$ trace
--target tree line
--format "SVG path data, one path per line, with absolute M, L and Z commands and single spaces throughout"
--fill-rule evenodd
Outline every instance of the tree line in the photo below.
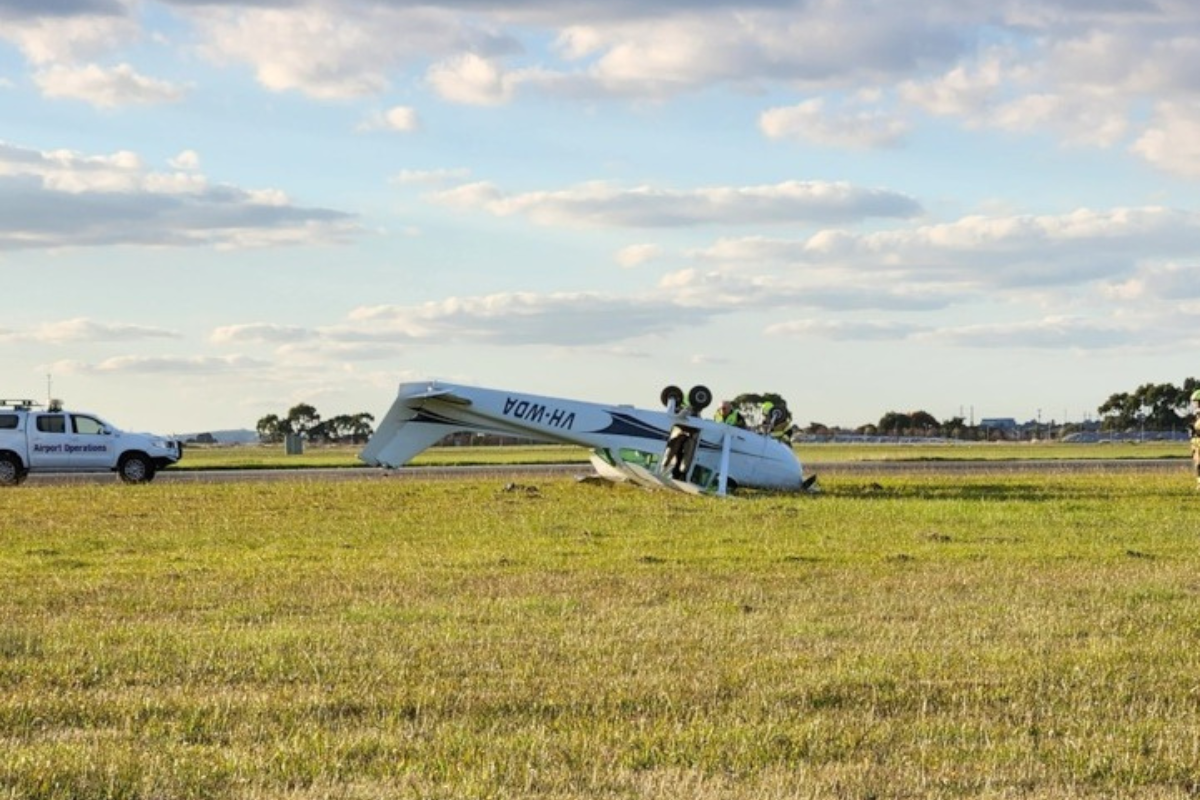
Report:
M 1200 387 L 1200 380 L 1188 377 L 1180 388 L 1171 384 L 1144 384 L 1132 392 L 1114 393 L 1098 409 L 1106 429 L 1119 430 L 1142 427 L 1154 430 L 1171 430 L 1187 425 L 1190 417 L 1189 407 L 1191 394 Z
M 366 412 L 336 416 L 323 420 L 315 407 L 309 404 L 302 403 L 292 407 L 283 418 L 276 414 L 268 414 L 257 421 L 256 432 L 263 443 L 281 443 L 287 435 L 294 434 L 313 442 L 348 443 L 360 444 L 366 442 L 373 432 L 374 415 Z
M 1200 380 L 1189 377 L 1179 386 L 1168 383 L 1146 383 L 1129 392 L 1114 393 L 1097 408 L 1099 422 L 1092 428 L 1110 432 L 1144 430 L 1164 432 L 1188 429 L 1192 419 L 1190 405 L 1191 394 L 1200 387 Z M 944 437 L 971 440 L 993 438 L 1000 434 L 996 429 L 981 425 L 972 425 L 959 415 L 942 422 L 924 410 L 906 413 L 894 411 L 886 412 L 878 422 L 861 425 L 853 431 L 863 435 Z M 802 431 L 814 435 L 826 435 L 835 432 L 820 422 L 812 422 Z M 1083 429 L 1083 424 L 1062 422 L 1056 427 L 1060 435 Z M 1031 421 L 1024 426 L 1042 425 Z

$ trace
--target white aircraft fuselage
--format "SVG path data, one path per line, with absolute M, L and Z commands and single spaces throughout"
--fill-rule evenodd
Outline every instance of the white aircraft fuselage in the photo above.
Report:
M 401 384 L 395 401 L 359 456 L 366 464 L 398 468 L 447 435 L 463 431 L 524 437 L 540 442 L 576 445 L 593 450 L 592 461 L 601 477 L 689 491 L 722 494 L 731 486 L 799 492 L 803 480 L 802 467 L 790 446 L 771 437 L 694 415 L 688 406 L 678 408 L 672 399 L 664 410 L 650 410 L 436 382 Z

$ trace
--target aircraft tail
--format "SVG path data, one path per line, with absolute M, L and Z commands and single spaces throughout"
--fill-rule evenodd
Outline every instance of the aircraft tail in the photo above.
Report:
M 359 455 L 359 459 L 372 466 L 399 467 L 446 436 L 467 428 L 457 428 L 439 421 L 419 421 L 419 408 L 415 408 L 404 398 L 399 398 L 391 407 Z
M 463 432 L 505 432 L 473 417 L 468 411 L 471 401 L 448 390 L 432 386 L 402 385 L 400 395 L 389 410 L 359 455 L 360 459 L 369 465 L 393 468 L 401 466 L 448 435 Z

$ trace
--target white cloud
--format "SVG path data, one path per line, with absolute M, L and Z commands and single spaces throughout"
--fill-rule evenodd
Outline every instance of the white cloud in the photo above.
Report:
M 107 323 L 85 318 L 76 318 L 55 323 L 49 323 L 41 326 L 28 335 L 31 340 L 56 343 L 90 342 L 97 341 L 130 341 L 165 338 L 176 339 L 181 338 L 177 332 L 156 327 L 124 323 Z
M 127 63 L 108 69 L 92 64 L 82 67 L 53 66 L 36 74 L 33 79 L 46 97 L 78 99 L 100 108 L 112 108 L 131 105 L 149 105 L 181 101 L 186 92 L 183 88 L 166 82 L 149 78 L 139 74 Z
M 225 356 L 119 356 L 92 363 L 75 360 L 65 360 L 54 362 L 46 367 L 48 373 L 57 375 L 106 374 L 129 375 L 155 375 L 168 374 L 191 375 L 216 375 L 230 373 L 256 372 L 270 367 L 271 363 L 239 355 Z
M 900 340 L 928 330 L 927 326 L 911 323 L 896 321 L 807 320 L 797 320 L 768 326 L 764 332 L 767 336 L 780 336 L 804 339 L 812 338 L 834 340 L 865 341 L 889 341 Z
M 453 169 L 411 170 L 403 170 L 396 174 L 390 179 L 391 183 L 399 185 L 442 185 L 466 179 L 470 176 L 470 170 L 463 168 Z
M 737 187 L 710 187 L 676 190 L 646 186 L 623 188 L 600 182 L 580 185 L 564 190 L 507 195 L 490 183 L 474 183 L 431 195 L 434 201 L 457 208 L 480 208 L 498 216 L 526 215 L 536 223 L 644 228 L 666 228 L 716 224 L 731 225 L 858 221 L 873 217 L 909 218 L 922 212 L 916 200 L 898 192 L 857 187 L 850 184 L 815 181 L 788 181 L 779 184 Z
M 359 126 L 359 130 L 370 131 L 414 132 L 420 130 L 421 124 L 419 116 L 416 110 L 410 107 L 402 106 L 396 106 L 385 111 L 372 114 Z
M 1128 347 L 1140 344 L 1146 335 L 1129 325 L 1102 319 L 1083 317 L 1051 316 L 1039 319 L 1009 323 L 987 323 L 967 326 L 942 328 L 927 335 L 929 340 L 960 347 L 981 348 L 1018 348 L 1064 350 L 1068 349 L 1099 350 Z
M 1166 102 L 1158 104 L 1153 118 L 1144 132 L 1132 146 L 1131 150 L 1154 166 L 1169 172 L 1176 172 L 1189 177 L 1200 177 L 1200 112 L 1194 105 Z
M 247 323 L 220 327 L 213 330 L 210 339 L 213 343 L 220 344 L 243 343 L 274 343 L 279 344 L 306 341 L 314 336 L 314 331 L 305 327 L 270 323 Z
M 3 23 L 0 27 L 0 37 L 14 43 L 29 61 L 35 64 L 70 63 L 94 57 L 136 40 L 141 35 L 136 18 L 122 1 L 104 4 L 86 4 L 74 9 L 65 9 L 63 14 L 15 15 L 3 8 Z
M 823 98 L 814 98 L 794 106 L 773 108 L 763 112 L 759 119 L 760 129 L 771 139 L 802 139 L 821 145 L 865 149 L 894 146 L 899 143 L 908 131 L 909 125 L 900 119 L 877 110 L 865 110 L 850 108 L 839 110 L 828 109 Z
M 1104 287 L 1105 294 L 1112 299 L 1124 302 L 1146 300 L 1159 300 L 1171 303 L 1200 299 L 1200 266 L 1192 264 L 1167 263 L 1150 265 L 1139 268 L 1134 276 L 1125 281 L 1111 284 Z
M 476 25 L 477 17 L 452 7 L 418 6 L 366 0 L 352 4 L 312 3 L 297 7 L 253 8 L 202 6 L 186 11 L 205 41 L 203 50 L 213 61 L 251 64 L 261 85 L 273 91 L 295 90 L 323 100 L 375 95 L 390 87 L 395 72 L 417 66 L 427 59 L 444 58 L 467 49 L 482 53 L 507 51 L 517 47 L 509 38 L 489 25 Z
M 1082 209 L 1063 215 L 968 216 L 954 222 L 862 234 L 845 231 L 823 231 L 805 239 L 726 238 L 695 255 L 705 261 L 733 265 L 763 263 L 802 265 L 808 269 L 834 269 L 860 276 L 889 274 L 892 280 L 938 284 L 955 283 L 962 289 L 1007 289 L 1075 285 L 1130 275 L 1142 260 L 1188 256 L 1200 249 L 1200 213 L 1153 207 L 1103 210 Z
M 168 161 L 169 165 L 176 169 L 191 172 L 200 170 L 200 156 L 196 151 L 188 149 L 181 152 L 176 156 Z
M 128 323 L 103 322 L 87 318 L 80 317 L 54 322 L 44 323 L 28 330 L 0 329 L 0 340 L 14 343 L 64 345 L 98 342 L 127 342 L 160 339 L 181 339 L 179 332 L 157 327 Z
M 441 97 L 451 102 L 473 105 L 500 105 L 511 100 L 515 87 L 514 83 L 497 62 L 483 58 L 473 53 L 466 53 L 431 66 L 425 78 Z
M 898 95 L 905 101 L 921 108 L 934 115 L 963 117 L 969 121 L 993 104 L 1004 83 L 1009 55 L 1005 50 L 993 49 L 981 57 L 976 64 L 955 64 L 939 77 L 903 80 L 898 87 Z
M 372 338 L 396 341 L 419 340 L 445 342 L 476 342 L 494 344 L 547 344 L 563 346 L 604 344 L 669 332 L 682 324 L 697 324 L 711 315 L 708 310 L 683 305 L 661 297 L 625 297 L 595 293 L 501 293 L 487 296 L 455 298 L 413 306 L 373 306 L 356 309 L 350 316 L 351 323 L 359 330 L 370 330 Z
M 617 261 L 620 266 L 627 269 L 635 267 L 662 256 L 662 248 L 653 244 L 634 244 L 621 249 L 617 255 Z

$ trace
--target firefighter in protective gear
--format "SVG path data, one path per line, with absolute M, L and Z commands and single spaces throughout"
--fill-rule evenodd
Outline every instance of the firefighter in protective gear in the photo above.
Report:
M 1200 389 L 1196 389 L 1191 396 L 1191 404 L 1194 417 L 1192 426 L 1191 447 L 1191 456 L 1193 461 L 1195 474 L 1197 479 L 1197 490 L 1200 490 Z

